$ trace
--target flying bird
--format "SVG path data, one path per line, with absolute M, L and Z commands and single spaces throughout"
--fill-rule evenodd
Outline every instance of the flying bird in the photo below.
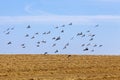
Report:
M 24 45 L 22 48 L 26 48 Z
M 60 26 L 63 27 L 65 27 L 65 25 Z
M 56 38 L 56 41 L 61 39 L 60 36 Z
M 91 50 L 91 52 L 94 52 L 94 50 Z
M 9 27 L 8 29 L 5 31 L 9 31 Z
M 68 46 L 64 46 L 63 49 L 66 49 L 67 47 Z
M 82 47 L 86 45 L 84 44 L 81 45 Z
M 11 30 L 14 30 L 14 27 L 12 27 Z
M 61 33 L 64 33 L 64 30 L 61 30 Z
M 73 40 L 74 39 L 74 35 L 73 37 L 69 40 Z
M 11 42 L 10 40 L 7 44 L 9 45 L 13 43 Z
M 99 45 L 99 47 L 102 47 L 104 45 Z
M 25 44 L 21 44 L 22 48 L 25 48 Z
M 90 49 L 86 48 L 82 51 L 88 51 Z
M 99 24 L 96 24 L 95 27 L 99 27 Z
M 96 35 L 94 34 L 90 36 L 94 37 Z
M 88 36 L 94 37 L 95 35 L 96 34 L 91 34 Z
M 93 47 L 97 47 L 96 43 Z
M 57 29 L 60 27 L 57 27 L 59 26 L 55 27 Z
M 7 32 L 6 35 L 10 34 L 10 32 Z
M 52 45 L 52 47 L 56 46 L 56 43 Z
M 27 29 L 31 28 L 30 24 L 29 26 L 28 24 Z
M 53 37 L 52 40 L 53 40 L 57 38 Z
M 94 39 L 92 38 L 90 39 L 88 40 L 91 41 Z
M 40 42 L 45 43 L 47 42 L 43 40 L 43 41 Z
M 36 32 L 35 35 L 38 35 L 40 33 Z
M 53 53 L 58 53 L 58 50 L 57 50 Z
M 44 32 L 43 35 L 44 35 L 48 33 Z
M 44 52 L 44 55 L 47 55 L 48 53 L 49 52 Z
M 68 43 L 64 46 L 69 46 L 69 43 Z
M 38 47 L 40 47 L 40 45 L 35 45 Z
M 72 21 L 71 23 L 68 24 L 71 25 L 72 25 Z
M 50 34 L 51 32 L 52 31 L 48 31 L 47 34 Z
M 80 37 L 85 37 L 85 34 L 84 34 Z
M 38 44 L 40 44 L 39 40 L 37 43 Z
M 81 33 L 77 33 L 77 36 L 83 35 L 82 31 Z
M 87 46 L 90 46 L 90 43 L 88 43 Z
M 30 38 L 32 39 L 36 38 L 34 37 L 34 36 Z
M 91 30 L 86 31 L 89 33 L 90 31 Z
M 26 33 L 25 37 L 29 37 L 28 33 L 27 35 Z
M 21 46 L 25 46 L 25 44 L 21 44 Z

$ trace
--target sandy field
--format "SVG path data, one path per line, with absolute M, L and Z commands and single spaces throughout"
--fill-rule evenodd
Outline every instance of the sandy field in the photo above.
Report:
M 23 55 L 0 55 L 0 80 L 120 80 L 120 56 L 94 56 L 74 55 L 70 56 L 66 55 L 27 55 L 21 54 Z

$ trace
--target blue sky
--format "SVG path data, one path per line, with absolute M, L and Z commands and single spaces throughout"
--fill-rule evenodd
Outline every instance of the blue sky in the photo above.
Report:
M 54 51 L 58 49 L 60 54 L 61 53 L 67 53 L 74 54 L 72 53 L 81 54 L 120 54 L 120 37 L 119 39 L 120 29 L 120 1 L 118 0 L 18 0 L 2 0 L 0 3 L 0 27 L 1 33 L 0 31 L 1 40 L 0 53 L 43 53 L 46 51 L 49 53 L 54 53 Z M 104 46 L 100 48 L 95 48 L 95 52 L 89 52 L 91 51 L 83 52 L 81 46 L 79 46 L 83 43 L 87 43 L 87 38 L 83 39 L 83 40 L 76 37 L 73 41 L 68 40 L 77 33 L 80 32 L 84 32 L 88 30 L 92 30 L 92 33 L 96 34 L 95 40 L 91 43 L 96 44 L 101 44 Z M 32 35 L 36 32 L 42 33 L 51 30 L 52 33 L 48 36 L 43 36 L 39 35 L 38 37 L 33 40 L 24 38 L 26 37 L 23 36 L 28 33 Z M 60 36 L 58 35 L 62 36 L 62 40 L 55 43 L 59 44 L 55 47 L 51 49 L 51 45 L 56 42 L 51 41 L 51 37 L 56 36 Z M 36 48 L 35 46 L 37 41 L 40 40 L 44 40 L 42 39 L 46 40 L 50 39 L 47 44 L 41 44 L 40 48 Z M 58 30 L 54 29 L 55 26 L 59 26 L 63 25 L 64 24 L 67 26 L 64 28 L 65 32 L 64 34 L 58 33 L 62 28 Z M 6 35 L 2 32 L 4 31 L 10 27 L 14 27 L 15 28 L 13 32 L 12 31 L 10 35 Z M 63 50 L 62 49 L 63 45 L 65 45 L 69 41 L 70 45 L 67 49 Z M 22 43 L 26 43 L 26 48 L 24 49 L 20 47 L 20 43 L 21 45 Z M 27 25 L 31 25 L 31 30 L 26 30 Z M 8 41 L 12 41 L 12 45 L 6 45 Z M 94 28 L 96 24 L 100 24 L 98 28 Z M 71 22 L 74 24 L 71 26 L 67 25 Z M 92 48 L 91 46 L 90 49 Z
M 70 15 L 68 16 L 75 15 L 79 15 L 77 16 L 82 15 L 119 15 L 120 13 L 119 9 L 119 5 L 120 1 L 118 0 L 113 0 L 115 1 L 111 0 L 73 0 L 75 1 L 71 0 L 51 0 L 53 1 L 49 0 L 21 0 L 17 1 L 19 0 L 3 0 L 5 1 L 1 1 L 0 6 L 1 14 L 0 12 L 1 16 L 26 16 L 30 15 L 28 16 L 35 15 L 33 16 L 40 15 L 50 14 L 57 15 Z

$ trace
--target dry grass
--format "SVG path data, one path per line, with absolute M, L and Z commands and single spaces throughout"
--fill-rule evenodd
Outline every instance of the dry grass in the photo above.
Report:
M 68 58 L 67 55 L 0 55 L 0 80 L 120 80 L 120 56 L 84 56 L 72 55 L 72 56 Z

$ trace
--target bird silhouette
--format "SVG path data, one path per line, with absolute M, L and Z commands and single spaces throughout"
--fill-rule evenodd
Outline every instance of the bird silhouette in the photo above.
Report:
M 55 40 L 57 38 L 53 37 L 52 40 Z
M 11 32 L 7 32 L 6 35 L 9 35 L 10 33 Z
M 9 31 L 11 29 L 9 28 L 5 31 Z
M 84 34 L 80 37 L 85 37 L 85 34 Z
M 60 36 L 56 38 L 56 41 L 60 40 L 62 38 Z
M 55 42 L 52 46 L 52 47 L 56 46 L 56 44 Z
M 21 45 L 22 48 L 26 48 L 24 43 L 22 44 Z
M 82 31 L 81 33 L 77 33 L 77 36 L 83 35 Z
M 82 47 L 86 45 L 84 44 L 81 45 Z
M 40 45 L 35 45 L 38 47 L 40 47 Z
M 14 27 L 12 27 L 11 30 L 14 30 Z
M 91 50 L 91 52 L 94 52 L 94 50 Z
M 22 46 L 22 48 L 27 48 L 24 46 Z
M 50 31 L 49 31 L 45 34 L 50 34 L 52 32 Z
M 102 47 L 104 45 L 99 45 L 99 47 Z
M 34 37 L 34 36 L 30 38 L 32 39 L 36 38 Z
M 73 37 L 69 40 L 73 40 L 75 38 Z
M 7 44 L 9 45 L 13 43 L 11 42 L 10 40 Z
M 31 28 L 30 24 L 29 26 L 28 24 L 27 29 Z
M 29 34 L 26 34 L 25 37 L 29 37 Z
M 36 32 L 35 35 L 38 35 L 40 33 Z
M 71 23 L 68 24 L 71 25 L 72 25 L 72 21 Z
M 92 44 L 88 43 L 87 46 L 90 46 Z
M 37 44 L 40 44 L 40 41 L 38 41 Z
M 99 27 L 99 24 L 96 24 L 95 27 Z
M 91 30 L 86 31 L 89 33 L 90 31 Z
M 97 47 L 96 43 L 93 47 Z
M 86 48 L 82 51 L 88 51 L 90 49 Z
M 25 46 L 25 44 L 21 44 L 21 46 Z
M 92 38 L 90 39 L 88 40 L 91 41 L 94 39 Z
M 44 52 L 44 55 L 47 55 L 48 53 L 49 52 Z
M 48 33 L 44 32 L 43 35 L 44 35 Z
M 58 50 L 57 50 L 53 53 L 58 53 Z
M 63 27 L 65 27 L 65 25 L 60 26 Z
M 66 49 L 67 47 L 68 46 L 64 46 L 63 49 Z
M 68 43 L 64 46 L 69 46 L 69 43 Z
M 54 28 L 56 29 L 60 28 L 58 27 L 58 26 Z
M 61 30 L 61 33 L 64 33 L 64 30 Z
M 40 42 L 45 43 L 47 42 L 43 40 L 43 41 Z

